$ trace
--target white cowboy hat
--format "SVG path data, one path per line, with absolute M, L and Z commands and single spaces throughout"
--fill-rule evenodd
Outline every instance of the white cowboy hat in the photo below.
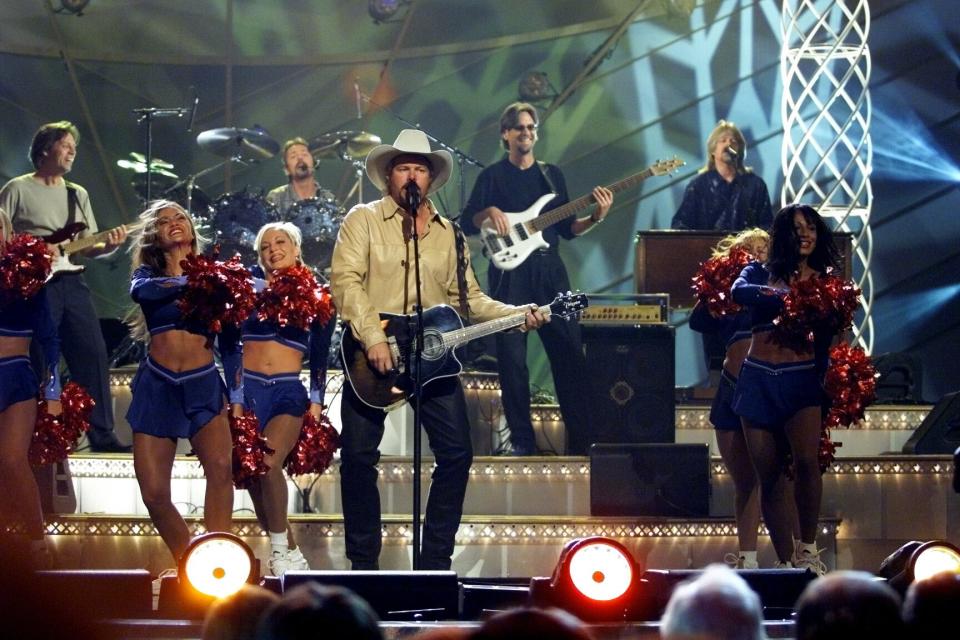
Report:
M 397 156 L 409 154 L 421 155 L 428 159 L 432 168 L 433 176 L 428 193 L 436 192 L 450 177 L 452 170 L 453 162 L 451 154 L 445 150 L 431 151 L 429 140 L 422 131 L 414 129 L 405 129 L 400 132 L 393 145 L 380 145 L 370 150 L 365 163 L 367 176 L 374 185 L 382 192 L 386 191 L 386 177 L 390 161 Z

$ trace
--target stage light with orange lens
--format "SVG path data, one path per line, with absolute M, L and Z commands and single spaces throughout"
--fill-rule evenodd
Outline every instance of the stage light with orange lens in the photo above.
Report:
M 194 538 L 180 559 L 178 575 L 181 581 L 186 583 L 200 594 L 216 598 L 223 598 L 236 592 L 255 577 L 256 565 L 255 558 L 250 548 L 238 537 L 232 534 L 221 532 L 203 534 Z
M 960 549 L 948 542 L 939 540 L 925 542 L 913 541 L 906 543 L 885 559 L 881 564 L 878 575 L 887 579 L 888 583 L 903 594 L 912 582 L 923 580 L 943 572 L 960 573 Z
M 564 609 L 587 621 L 614 621 L 626 619 L 637 593 L 639 580 L 639 569 L 631 554 L 621 543 L 608 538 L 592 537 L 573 540 L 566 544 L 560 556 L 552 578 L 534 578 L 531 582 L 531 602 L 538 606 L 556 606 Z

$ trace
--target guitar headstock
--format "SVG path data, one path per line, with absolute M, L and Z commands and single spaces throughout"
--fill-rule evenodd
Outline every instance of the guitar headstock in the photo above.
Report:
M 671 159 L 665 160 L 659 160 L 652 165 L 650 167 L 651 174 L 657 176 L 666 175 L 671 173 L 686 164 L 686 163 L 675 156 Z
M 566 319 L 575 316 L 589 305 L 586 294 L 580 293 L 573 293 L 569 291 L 565 294 L 559 293 L 549 306 L 551 316 L 556 316 Z

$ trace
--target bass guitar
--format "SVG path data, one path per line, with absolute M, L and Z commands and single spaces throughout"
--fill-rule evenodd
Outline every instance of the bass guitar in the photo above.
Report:
M 413 364 L 416 341 L 416 316 L 384 313 L 379 315 L 397 369 L 382 375 L 368 364 L 364 347 L 347 327 L 342 336 L 341 349 L 346 377 L 359 398 L 370 407 L 387 410 L 400 406 L 413 397 L 416 374 Z M 424 386 L 435 380 L 458 375 L 463 369 L 454 352 L 456 348 L 474 339 L 521 326 L 525 324 L 526 310 L 510 316 L 465 327 L 461 318 L 452 306 L 438 305 L 423 311 L 424 329 L 422 363 L 422 380 Z M 537 309 L 546 316 L 568 318 L 588 306 L 586 294 L 569 293 L 557 295 L 553 302 Z
M 54 249 L 51 271 L 47 279 L 48 282 L 60 275 L 71 273 L 79 273 L 85 270 L 85 266 L 70 262 L 71 255 L 102 243 L 106 242 L 110 233 L 119 228 L 109 229 L 84 238 L 74 239 L 78 233 L 87 228 L 85 224 L 80 222 L 76 222 L 42 239 Z M 142 222 L 138 222 L 126 226 L 128 233 L 144 225 Z
M 485 252 L 497 268 L 506 271 L 512 270 L 522 264 L 535 250 L 550 247 L 542 235 L 543 230 L 590 207 L 595 203 L 591 195 L 583 196 L 541 216 L 540 211 L 557 194 L 549 193 L 540 197 L 526 211 L 505 214 L 513 221 L 506 236 L 501 236 L 489 219 L 481 225 L 481 240 Z M 607 186 L 614 193 L 634 186 L 651 176 L 667 175 L 686 163 L 676 157 L 669 160 L 659 161 L 643 171 Z

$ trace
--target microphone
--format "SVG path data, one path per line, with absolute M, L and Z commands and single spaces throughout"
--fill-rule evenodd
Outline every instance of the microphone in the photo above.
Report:
M 405 204 L 408 211 L 412 216 L 416 216 L 419 207 L 421 202 L 421 196 L 419 187 L 415 181 L 411 179 L 406 185 L 405 190 Z
M 199 101 L 199 96 L 196 92 L 192 108 L 190 117 L 186 131 L 191 133 L 195 120 L 195 118 Z
M 724 151 L 725 155 L 727 156 L 729 160 L 735 163 L 739 159 L 739 155 L 735 148 L 728 146 Z
M 362 108 L 362 95 L 360 89 L 359 82 L 357 77 L 355 77 L 354 84 L 354 88 L 356 109 L 357 115 L 356 114 L 357 119 L 361 119 L 363 117 Z

